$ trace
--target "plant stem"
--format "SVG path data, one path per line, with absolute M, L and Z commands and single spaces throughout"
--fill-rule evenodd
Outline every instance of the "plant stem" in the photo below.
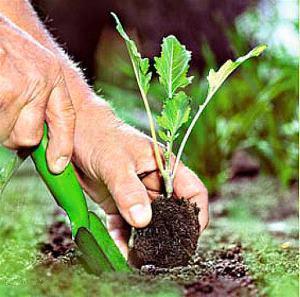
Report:
M 165 187 L 165 191 L 166 191 L 167 198 L 170 198 L 172 196 L 173 190 L 173 184 L 172 171 L 167 170 L 164 172 L 163 179 Z
M 167 142 L 167 146 L 165 154 L 165 170 L 163 178 L 164 178 L 164 181 L 166 193 L 168 198 L 171 197 L 171 196 L 173 192 L 173 181 L 172 174 L 171 161 L 171 157 L 173 146 L 173 140 L 169 142 Z
M 137 79 L 137 81 L 141 95 L 143 100 L 147 115 L 149 123 L 151 135 L 153 140 L 154 150 L 155 157 L 158 165 L 158 167 L 163 177 L 164 173 L 164 169 L 162 159 L 159 150 L 159 148 L 156 134 L 154 121 L 152 115 L 150 107 L 148 101 L 147 97 L 140 83 L 139 75 L 134 62 L 130 56 L 131 61 L 133 66 L 134 72 Z M 129 51 L 130 53 L 130 49 L 128 49 Z
M 211 95 L 206 98 L 205 102 L 201 105 L 199 105 L 199 108 L 192 121 L 190 125 L 185 133 L 184 137 L 180 145 L 177 155 L 175 163 L 173 170 L 172 177 L 174 179 L 178 166 L 187 141 L 191 133 L 191 132 L 200 116 L 207 105 L 214 94 L 215 93 L 214 91 Z
M 143 90 L 140 88 L 141 93 L 144 103 L 148 118 L 151 134 L 153 141 L 155 157 L 158 165 L 158 167 L 162 175 L 164 174 L 164 169 L 162 159 L 160 154 L 159 149 L 155 128 L 155 125 L 153 119 L 150 107 L 146 96 Z

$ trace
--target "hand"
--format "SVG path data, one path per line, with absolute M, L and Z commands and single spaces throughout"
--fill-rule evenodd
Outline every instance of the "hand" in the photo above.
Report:
M 77 113 L 74 149 L 74 162 L 78 169 L 78 174 L 85 189 L 93 198 L 101 204 L 108 214 L 108 227 L 113 237 L 126 255 L 127 249 L 128 229 L 119 213 L 133 226 L 142 227 L 148 224 L 151 218 L 150 199 L 154 198 L 159 192 L 161 184 L 152 148 L 151 140 L 140 132 L 118 121 L 108 107 L 104 107 L 99 98 L 97 103 L 90 99 L 91 93 L 80 72 L 47 33 L 35 15 L 28 1 L 19 1 L 17 10 L 15 1 L 1 1 L 0 10 L 29 34 L 25 33 L 12 24 L 0 14 L 0 142 L 11 148 L 16 148 L 37 145 L 41 139 L 43 122 L 47 121 L 49 127 L 50 137 L 47 153 L 48 165 L 53 172 L 58 172 L 55 161 L 60 156 L 70 157 L 72 149 L 72 137 L 74 125 L 74 114 L 68 93 L 68 89 Z M 180 164 L 174 183 L 176 195 L 196 202 L 201 209 L 199 220 L 203 231 L 208 221 L 208 206 L 206 189 L 196 175 Z M 40 44 L 34 41 L 30 35 L 34 37 Z M 136 206 L 130 213 L 131 206 Z M 60 62 L 64 73 L 61 72 Z
M 31 36 L 21 30 L 0 14 L 0 143 L 12 149 L 16 149 L 34 146 L 40 143 L 43 132 L 43 124 L 46 120 L 49 130 L 49 143 L 47 151 L 47 159 L 50 170 L 54 173 L 59 173 L 64 170 L 72 155 L 75 115 L 70 97 L 66 87 L 62 70 L 58 61 L 52 53 L 34 40 Z
M 127 244 L 129 235 L 129 229 L 123 218 L 131 225 L 137 227 L 144 227 L 151 221 L 151 200 L 156 198 L 161 191 L 161 180 L 154 156 L 153 147 L 150 138 L 133 128 L 117 120 L 108 106 L 95 102 L 88 102 L 77 112 L 76 119 L 75 139 L 74 146 L 74 159 L 81 184 L 85 190 L 105 211 L 108 215 L 108 228 L 111 235 L 126 257 L 128 250 Z M 174 182 L 174 192 L 179 197 L 183 197 L 197 204 L 200 209 L 199 220 L 201 227 L 201 231 L 205 228 L 208 222 L 208 197 L 206 189 L 197 176 L 184 165 L 180 164 Z

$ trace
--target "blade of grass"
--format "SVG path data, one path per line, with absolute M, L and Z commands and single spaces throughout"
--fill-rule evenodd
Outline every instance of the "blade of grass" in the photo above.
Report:
M 25 158 L 21 157 L 16 153 L 2 146 L 0 146 L 0 195 L 11 178 L 25 159 Z

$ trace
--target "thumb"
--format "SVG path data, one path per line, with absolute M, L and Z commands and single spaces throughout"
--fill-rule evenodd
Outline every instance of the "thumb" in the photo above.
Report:
M 63 81 L 53 88 L 47 105 L 46 114 L 46 120 L 48 124 L 49 132 L 49 141 L 47 151 L 47 160 L 49 168 L 53 173 L 61 173 L 65 168 L 69 162 L 72 156 L 75 122 L 75 114 L 71 100 L 71 99 Z
M 152 215 L 152 212 L 149 198 L 146 189 L 138 177 L 134 172 L 128 172 L 128 170 L 123 170 L 122 176 L 114 177 L 111 182 L 108 182 L 108 187 L 119 210 L 124 219 L 131 225 L 139 228 L 144 227 L 150 223 Z

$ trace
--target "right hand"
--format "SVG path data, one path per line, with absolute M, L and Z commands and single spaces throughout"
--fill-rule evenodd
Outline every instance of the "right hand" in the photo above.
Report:
M 17 149 L 35 146 L 39 144 L 43 134 L 43 125 L 46 120 L 49 130 L 49 142 L 47 150 L 47 160 L 49 168 L 53 173 L 58 173 L 62 172 L 70 160 L 72 155 L 73 147 L 73 140 L 75 121 L 75 114 L 59 61 L 51 52 L 37 42 L 29 35 L 14 25 L 7 19 L 0 14 L 0 144 L 12 149 Z
M 76 115 L 77 119 L 74 140 L 74 151 L 73 162 L 82 187 L 102 208 L 107 214 L 107 229 L 126 258 L 127 257 L 130 232 L 129 224 L 138 228 L 148 226 L 152 216 L 151 203 L 162 191 L 163 187 L 161 177 L 154 154 L 152 139 L 130 126 L 123 123 L 115 117 L 110 107 L 102 103 L 98 97 L 94 100 L 86 101 Z M 175 196 L 189 200 L 200 208 L 199 221 L 201 228 L 201 232 L 206 228 L 209 219 L 208 204 L 208 194 L 204 185 L 192 171 L 180 162 L 174 181 L 174 192 Z

